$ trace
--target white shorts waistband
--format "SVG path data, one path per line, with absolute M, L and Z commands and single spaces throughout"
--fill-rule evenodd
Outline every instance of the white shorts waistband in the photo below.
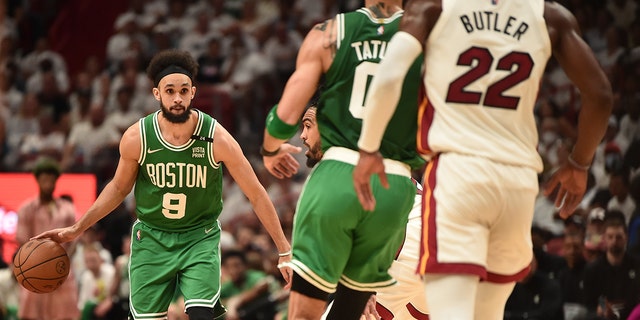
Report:
M 359 152 L 347 148 L 341 147 L 331 147 L 323 154 L 322 160 L 334 160 L 343 162 L 351 164 L 355 166 L 358 162 L 359 158 Z M 383 158 L 383 163 L 385 167 L 385 172 L 389 174 L 405 176 L 411 179 L 411 171 L 410 166 L 402 162 L 395 160 Z

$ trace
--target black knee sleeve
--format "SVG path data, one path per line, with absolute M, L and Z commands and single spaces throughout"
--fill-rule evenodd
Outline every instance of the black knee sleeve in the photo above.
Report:
M 203 307 L 190 307 L 185 311 L 188 315 L 190 320 L 210 320 L 214 319 L 214 310 L 213 308 Z
M 332 307 L 326 319 L 329 320 L 359 320 L 370 297 L 375 292 L 358 291 L 348 288 L 339 283 L 336 291 Z
M 329 293 L 326 292 L 319 289 L 294 272 L 292 282 L 291 290 L 312 298 L 319 299 L 324 301 L 328 301 Z

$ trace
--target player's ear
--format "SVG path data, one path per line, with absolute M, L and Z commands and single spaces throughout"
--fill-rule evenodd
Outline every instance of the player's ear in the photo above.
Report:
M 156 87 L 155 86 L 152 90 L 152 92 L 156 100 L 161 101 L 160 92 L 158 88 Z

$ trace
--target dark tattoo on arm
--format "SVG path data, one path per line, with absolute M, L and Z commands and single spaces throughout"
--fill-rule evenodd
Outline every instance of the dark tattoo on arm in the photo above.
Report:
M 317 24 L 314 29 L 322 31 L 324 33 L 323 40 L 323 47 L 330 50 L 333 58 L 337 50 L 336 43 L 337 40 L 334 33 L 335 29 L 334 23 L 334 19 L 329 19 L 321 24 Z
M 377 17 L 375 18 L 387 18 L 394 14 L 399 8 L 398 8 L 394 6 L 388 6 L 383 2 L 379 2 L 367 8 Z
M 320 24 L 316 24 L 314 28 L 314 29 L 322 31 L 325 31 L 329 22 L 329 20 L 327 20 Z

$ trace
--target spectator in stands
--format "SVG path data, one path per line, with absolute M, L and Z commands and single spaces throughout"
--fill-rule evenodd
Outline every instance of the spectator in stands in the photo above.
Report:
M 604 230 L 605 255 L 588 264 L 585 270 L 585 279 L 584 284 L 587 308 L 590 312 L 606 319 L 627 319 L 627 317 L 640 300 L 640 263 L 627 252 L 627 229 L 622 216 L 611 212 L 605 216 Z
M 635 256 L 636 258 L 640 259 L 640 207 L 636 206 L 636 207 L 631 217 L 630 222 L 628 225 L 629 238 L 628 243 L 628 250 L 630 254 Z M 635 176 L 631 181 L 629 189 L 629 193 L 636 203 L 640 203 L 640 176 Z
M 5 265 L 4 267 L 0 268 L 0 319 L 18 319 L 17 315 L 19 303 L 20 287 L 16 280 L 12 269 Z
M 583 284 L 584 282 L 584 273 L 586 262 L 584 255 L 584 233 L 575 233 L 573 234 L 568 234 L 564 236 L 563 251 L 563 256 L 566 262 L 567 267 L 561 270 L 558 275 L 558 279 L 562 295 L 564 315 L 564 320 L 577 320 L 584 319 L 587 313 L 587 309 L 585 303 L 585 296 Z
M 245 320 L 256 319 L 273 319 L 275 313 L 275 303 L 270 299 L 271 292 L 278 289 L 279 284 L 273 279 L 267 276 L 262 270 L 249 269 L 244 251 L 230 250 L 222 253 L 222 268 L 227 280 L 223 280 L 220 293 L 220 297 L 227 309 L 226 320 L 236 320 L 241 319 Z
M 201 86 L 219 84 L 225 81 L 225 76 L 223 69 L 226 57 L 223 55 L 220 38 L 216 36 L 213 36 L 208 39 L 206 50 L 197 60 L 199 65 L 199 70 L 196 79 Z
M 610 175 L 609 189 L 612 196 L 608 203 L 607 208 L 608 211 L 615 210 L 621 211 L 624 215 L 625 219 L 625 224 L 629 224 L 632 215 L 636 208 L 636 204 L 629 192 L 629 171 L 625 168 L 620 168 L 619 170 L 613 171 Z
M 264 50 L 265 54 L 270 60 L 274 61 L 275 71 L 279 81 L 284 82 L 288 79 L 295 69 L 295 63 L 298 51 L 302 43 L 302 36 L 295 30 L 288 29 L 286 24 L 282 21 L 275 23 L 273 32 L 264 45 Z
M 623 106 L 625 112 L 621 119 L 620 118 L 618 135 L 615 140 L 620 141 L 625 141 L 625 145 L 629 145 L 636 139 L 640 138 L 640 97 L 635 93 L 623 100 L 627 101 Z M 626 154 L 627 149 L 623 150 Z
M 609 177 L 611 170 L 617 167 L 619 155 L 621 157 L 621 150 L 615 139 L 618 132 L 618 123 L 614 116 L 610 116 L 608 128 L 602 141 L 597 148 L 591 168 L 591 171 L 594 175 L 597 187 L 603 189 L 609 189 Z
M 143 34 L 148 34 L 158 22 L 158 16 L 147 10 L 146 4 L 150 2 L 145 0 L 129 0 L 129 6 L 128 10 L 120 15 L 116 19 L 116 21 L 124 15 L 127 14 L 133 14 L 134 19 L 137 23 L 140 30 Z
M 589 262 L 596 260 L 604 251 L 604 241 L 603 243 L 604 225 L 605 209 L 601 207 L 592 208 L 588 215 L 585 233 L 585 259 Z
M 115 269 L 112 264 L 103 260 L 100 255 L 99 249 L 90 244 L 84 247 L 82 254 L 86 268 L 80 276 L 79 287 L 78 308 L 81 312 L 81 320 L 114 320 L 107 318 L 107 314 L 113 308 L 113 303 L 111 293 L 111 287 L 114 281 Z
M 66 134 L 55 124 L 52 110 L 45 109 L 40 112 L 39 119 L 39 130 L 25 135 L 20 147 L 18 160 L 20 171 L 31 171 L 38 158 L 42 156 L 46 156 L 59 161 L 61 160 L 66 140 Z
M 124 85 L 119 88 L 116 95 L 116 102 L 115 100 L 116 109 L 110 112 L 106 117 L 105 121 L 107 125 L 114 127 L 121 133 L 123 133 L 130 126 L 140 119 L 144 114 L 138 110 L 132 108 L 132 103 L 134 92 L 134 88 Z
M 105 112 L 103 106 L 94 104 L 91 108 L 90 121 L 78 123 L 71 128 L 71 131 L 66 143 L 62 163 L 63 170 L 70 170 L 78 172 L 85 172 L 92 169 L 94 157 L 99 150 L 106 148 L 116 148 L 121 136 L 120 132 L 114 127 L 105 122 Z
M 108 314 L 108 319 L 115 320 L 126 320 L 129 312 L 129 301 L 130 288 L 128 263 L 129 265 L 130 243 L 131 239 L 129 235 L 125 235 L 121 237 L 122 241 L 122 247 L 121 245 L 122 254 L 115 259 L 114 267 L 115 271 L 114 275 L 114 279 L 110 288 L 110 293 L 111 301 L 113 305 Z
M 225 9 L 225 0 L 205 0 L 207 4 L 206 7 L 208 12 L 210 12 L 210 27 L 212 31 L 217 32 L 225 36 L 230 28 L 237 23 L 237 18 L 226 10 Z
M 72 94 L 71 106 L 71 110 L 69 116 L 69 123 L 71 127 L 83 121 L 89 121 L 90 113 L 90 109 L 92 102 L 93 96 L 91 88 L 77 88 Z M 85 73 L 81 73 L 79 76 L 85 75 Z
M 631 0 L 606 0 L 606 11 L 613 17 L 613 22 L 617 27 L 622 28 L 629 28 L 632 23 L 636 20 L 637 14 L 638 5 L 635 1 Z
M 30 93 L 41 94 L 47 84 L 44 83 L 49 79 L 53 79 L 56 85 L 56 91 L 59 93 L 65 93 L 70 87 L 69 79 L 66 70 L 60 71 L 56 71 L 54 67 L 54 61 L 49 57 L 40 59 L 36 65 L 37 69 L 27 78 L 26 87 L 26 91 Z
M 18 72 L 16 64 L 6 63 L 0 66 L 0 106 L 4 106 L 6 108 L 14 115 L 18 112 L 24 97 L 24 93 L 18 89 L 18 79 L 16 73 Z M 0 61 L 2 61 L 1 57 Z
M 4 160 L 7 166 L 13 168 L 17 167 L 20 147 L 24 139 L 24 137 L 30 133 L 40 131 L 39 124 L 39 116 L 41 109 L 40 103 L 35 94 L 26 94 L 18 112 L 16 115 L 11 117 L 11 121 L 6 122 L 7 142 L 7 155 Z
M 89 249 L 97 251 L 102 261 L 106 263 L 112 264 L 113 260 L 112 256 L 108 250 L 104 248 L 101 242 L 102 234 L 98 225 L 94 225 L 83 233 L 73 245 L 69 251 L 72 266 L 77 280 L 80 281 L 81 277 L 89 267 L 86 265 L 85 250 Z
M 178 47 L 183 50 L 188 51 L 197 59 L 207 51 L 208 41 L 212 36 L 218 36 L 220 35 L 210 29 L 210 18 L 206 12 L 200 12 L 195 15 L 196 23 L 193 28 L 184 34 L 180 39 Z
M 74 205 L 67 200 L 53 197 L 57 181 L 61 173 L 58 163 L 50 159 L 44 158 L 39 160 L 33 172 L 38 185 L 39 193 L 35 198 L 27 200 L 18 211 L 18 222 L 16 234 L 16 239 L 19 245 L 26 243 L 29 239 L 45 231 L 53 228 L 70 226 L 75 222 L 76 212 Z M 34 293 L 21 287 L 18 312 L 19 319 L 30 320 L 44 319 L 59 320 L 74 320 L 78 317 L 76 280 L 73 274 L 73 265 L 71 271 L 65 282 L 56 291 L 49 293 Z M 68 248 L 69 243 L 62 245 Z
M 165 23 L 169 31 L 172 41 L 177 44 L 181 38 L 192 31 L 197 21 L 187 14 L 187 10 L 188 2 L 181 0 L 168 0 L 168 12 L 164 17 Z
M 149 49 L 149 39 L 143 34 L 139 30 L 135 14 L 128 12 L 118 17 L 114 24 L 115 33 L 108 39 L 106 52 L 108 63 L 108 67 L 111 72 L 116 70 L 122 60 L 131 55 L 133 49 L 132 44 L 137 41 L 145 51 Z
M 51 68 L 56 77 L 56 79 L 65 81 L 68 86 L 67 65 L 62 55 L 50 49 L 48 38 L 44 36 L 37 39 L 34 50 L 25 55 L 20 62 L 20 67 L 25 77 L 27 78 L 37 72 L 39 67 L 44 60 L 48 60 L 52 63 Z
M 527 319 L 563 320 L 562 301 L 560 286 L 555 279 L 551 279 L 537 270 L 537 261 L 535 253 L 534 256 L 529 274 L 523 279 L 517 282 L 505 306 L 504 320 Z
M 601 51 L 606 49 L 606 32 L 608 28 L 612 25 L 613 18 L 610 12 L 606 10 L 597 10 L 595 13 L 595 23 L 587 29 L 583 31 L 584 37 L 587 42 L 594 52 L 597 53 Z

